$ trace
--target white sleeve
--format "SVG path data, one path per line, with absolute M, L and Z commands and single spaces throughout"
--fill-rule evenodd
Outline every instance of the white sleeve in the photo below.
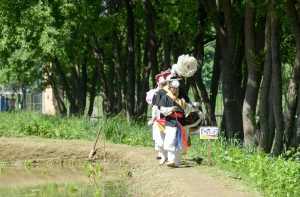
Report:
M 152 117 L 157 117 L 158 109 L 157 105 L 153 105 L 152 110 Z
M 192 110 L 192 108 L 191 104 L 187 103 L 186 102 L 186 107 L 184 111 L 185 111 L 185 114 L 189 114 Z
M 200 105 L 200 102 L 193 102 L 192 104 L 197 107 L 201 106 Z
M 172 112 L 172 107 L 161 107 L 163 106 L 160 107 L 161 113 L 165 116 L 167 116 L 171 114 Z

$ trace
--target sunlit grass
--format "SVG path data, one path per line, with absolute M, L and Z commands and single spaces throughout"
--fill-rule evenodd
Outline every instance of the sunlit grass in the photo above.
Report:
M 292 155 L 289 159 L 281 157 L 275 158 L 270 157 L 269 154 L 261 153 L 255 151 L 255 147 L 243 147 L 241 141 L 235 140 L 227 141 L 223 135 L 217 140 L 210 140 L 210 151 L 211 165 L 221 170 L 227 171 L 233 175 L 233 177 L 238 177 L 244 181 L 248 185 L 259 190 L 264 196 L 288 197 L 295 197 L 299 195 L 300 189 L 300 170 L 299 153 Z M 207 162 L 208 154 L 207 148 L 208 140 L 200 140 L 200 136 L 192 136 L 192 149 L 188 152 L 187 156 L 194 158 L 200 157 Z
M 71 117 L 49 116 L 36 112 L 21 111 L 14 113 L 2 113 L 0 117 L 0 137 L 17 137 L 34 136 L 44 138 L 60 139 L 95 140 L 100 125 L 103 126 L 101 138 L 113 143 L 126 144 L 136 146 L 142 146 L 153 147 L 154 143 L 152 139 L 152 134 L 151 127 L 146 126 L 146 124 L 133 121 L 128 122 L 122 113 L 114 117 L 108 118 L 102 118 L 96 121 L 86 117 Z M 266 196 L 289 197 L 297 196 L 300 192 L 300 166 L 298 154 L 290 155 L 289 159 L 282 157 L 274 158 L 270 158 L 268 154 L 258 153 L 255 147 L 243 147 L 242 142 L 235 139 L 229 141 L 222 135 L 218 140 L 210 140 L 210 153 L 211 165 L 220 169 L 232 173 L 235 177 L 239 177 L 247 184 L 257 189 Z M 208 157 L 207 144 L 207 140 L 200 140 L 198 134 L 190 137 L 192 142 L 191 151 L 187 152 L 187 157 L 192 158 L 201 158 L 206 162 Z
M 100 138 L 104 139 L 111 142 L 131 145 L 152 146 L 153 144 L 151 134 L 152 136 L 151 128 L 142 123 L 130 121 L 129 123 L 121 113 L 113 118 L 106 118 L 104 117 L 98 120 L 92 120 L 88 117 L 84 116 L 80 117 L 74 116 L 70 117 L 60 116 L 54 116 L 44 115 L 39 112 L 31 111 L 20 111 L 12 113 L 2 113 L 0 117 L 0 137 L 18 137 L 16 138 L 31 136 L 53 139 L 63 139 L 70 140 L 74 139 L 94 141 L 100 125 L 104 128 L 102 130 L 105 134 L 101 133 Z

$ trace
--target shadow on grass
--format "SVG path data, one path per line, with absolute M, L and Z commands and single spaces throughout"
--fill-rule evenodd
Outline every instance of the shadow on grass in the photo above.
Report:
M 181 160 L 181 165 L 185 167 L 192 167 L 200 165 L 203 163 L 203 158 L 198 157 L 196 158 L 185 158 Z

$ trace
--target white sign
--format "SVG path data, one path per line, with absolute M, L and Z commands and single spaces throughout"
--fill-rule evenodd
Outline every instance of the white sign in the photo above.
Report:
M 200 127 L 199 132 L 200 130 L 200 139 L 218 139 L 219 135 L 219 132 L 218 127 L 214 126 L 207 126 L 203 127 Z

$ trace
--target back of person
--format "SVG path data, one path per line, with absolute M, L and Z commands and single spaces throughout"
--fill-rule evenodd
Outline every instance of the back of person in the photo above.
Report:
M 6 98 L 5 110 L 8 111 L 11 109 L 10 102 L 8 98 Z
M 14 98 L 13 97 L 10 101 L 10 105 L 12 110 L 15 109 L 15 103 L 16 99 Z

